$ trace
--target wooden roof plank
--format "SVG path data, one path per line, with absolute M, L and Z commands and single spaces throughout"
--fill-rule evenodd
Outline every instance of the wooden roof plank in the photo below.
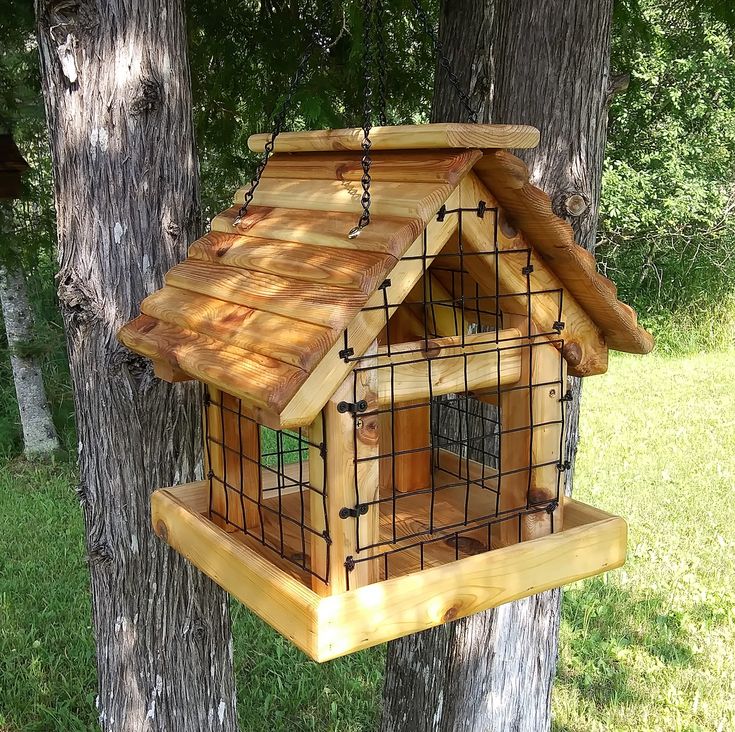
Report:
M 166 275 L 165 280 L 167 284 L 219 299 L 314 324 L 335 328 L 343 327 L 356 315 L 367 299 L 366 295 L 358 290 L 301 281 L 233 267 L 202 262 L 192 259 L 188 259 L 171 269 Z
M 216 386 L 244 399 L 250 404 L 278 413 L 285 407 L 290 395 L 306 378 L 305 372 L 281 361 L 233 347 L 202 335 L 158 320 L 146 315 L 142 315 L 123 327 L 119 334 L 120 340 L 131 349 L 154 360 L 167 361 L 180 370 L 199 380 Z
M 524 162 L 506 151 L 491 151 L 475 165 L 475 171 L 503 208 L 509 220 L 521 231 L 540 256 L 604 334 L 609 347 L 616 350 L 642 354 L 650 352 L 654 344 L 652 336 L 637 324 L 637 316 L 631 308 L 618 300 L 615 286 L 597 271 L 594 257 L 575 242 L 572 227 L 553 213 L 550 199 L 545 193 L 530 183 L 528 170 Z
M 361 198 L 363 192 L 360 184 L 354 181 L 264 178 L 254 192 L 253 204 L 260 206 L 349 213 L 357 217 L 362 213 Z M 448 184 L 393 182 L 373 179 L 370 187 L 371 201 L 371 213 L 376 216 L 393 216 L 407 218 L 419 218 L 425 221 L 437 210 L 451 193 L 452 187 Z M 242 204 L 249 185 L 236 191 L 234 204 Z
M 311 370 L 339 337 L 341 330 L 329 328 L 254 309 L 167 285 L 146 298 L 141 305 L 142 313 L 183 329 L 196 332 L 229 345 L 276 359 L 307 371 Z
M 199 260 L 231 266 L 304 281 L 351 288 L 371 294 L 398 260 L 393 255 L 374 252 L 368 252 L 265 239 L 244 235 L 230 235 L 219 232 L 211 232 L 192 244 L 189 250 L 189 257 Z
M 373 127 L 370 132 L 371 150 L 404 150 L 450 148 L 475 148 L 479 149 L 500 148 L 531 148 L 537 145 L 540 137 L 537 129 L 530 126 L 451 123 Z M 275 140 L 274 152 L 334 151 L 341 150 L 362 150 L 363 128 L 349 128 L 347 129 L 326 130 L 280 133 Z M 271 135 L 266 133 L 252 135 L 248 140 L 248 147 L 254 152 L 262 152 Z
M 354 214 L 253 206 L 249 207 L 247 214 L 236 227 L 235 222 L 240 206 L 233 206 L 214 217 L 211 223 L 212 231 L 234 234 L 245 234 L 266 239 L 285 240 L 318 246 L 387 253 L 399 258 L 421 232 L 424 223 L 418 218 L 404 218 L 371 215 L 371 224 L 356 239 L 349 239 L 347 235 L 355 225 Z
M 377 151 L 372 155 L 370 172 L 373 179 L 381 181 L 444 184 L 456 185 L 482 155 L 480 150 L 422 150 L 418 151 Z M 315 179 L 360 181 L 363 174 L 361 151 L 347 152 L 285 153 L 273 154 L 263 172 L 262 178 L 278 178 Z

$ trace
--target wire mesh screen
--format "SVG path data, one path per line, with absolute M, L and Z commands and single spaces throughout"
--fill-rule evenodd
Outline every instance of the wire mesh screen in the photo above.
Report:
M 341 394 L 352 394 L 325 412 L 317 430 L 272 431 L 259 424 L 236 397 L 209 389 L 205 423 L 211 518 L 223 527 L 287 566 L 308 585 L 315 578 L 325 586 L 348 588 L 435 566 L 554 531 L 562 489 L 566 374 L 562 355 L 562 289 L 543 289 L 534 277 L 533 256 L 529 246 L 498 247 L 498 212 L 480 202 L 476 208 L 439 211 L 439 222 L 456 217 L 453 237 L 438 243 L 425 231 L 421 253 L 401 258 L 410 271 L 401 282 L 385 281 L 364 314 L 379 313 L 382 331 L 370 349 L 353 345 L 350 329 L 344 332 L 339 357 L 353 368 Z M 465 245 L 463 234 L 469 216 L 475 228 L 471 247 Z M 336 443 L 330 433 L 331 454 L 325 435 L 338 424 Z M 482 246 L 478 246 L 477 221 L 481 221 Z
M 382 304 L 372 309 L 382 311 L 385 325 L 376 350 L 354 359 L 355 405 L 349 405 L 356 423 L 373 415 L 379 417 L 379 450 L 354 456 L 356 463 L 376 461 L 379 470 L 355 470 L 354 503 L 343 514 L 346 525 L 336 529 L 354 533 L 354 554 L 333 559 L 344 563 L 348 587 L 358 567 L 370 566 L 369 581 L 390 578 L 554 531 L 565 462 L 562 458 L 566 378 L 561 351 L 562 290 L 541 289 L 534 281 L 531 248 L 498 249 L 498 212 L 479 203 L 477 208 L 439 211 L 439 220 L 457 216 L 456 236 L 441 251 L 433 252 L 425 232 L 422 255 L 413 258 L 421 264 L 421 279 L 407 298 L 392 297 L 393 283 L 383 282 Z M 464 246 L 462 230 L 468 216 L 481 218 L 486 241 L 481 248 Z M 359 403 L 358 383 L 371 383 L 377 399 Z M 517 289 L 509 288 L 500 268 L 513 269 Z M 376 511 L 379 521 L 360 521 L 357 517 Z M 543 332 L 536 324 L 551 320 L 551 327 Z M 351 352 L 348 331 L 343 354 Z
M 209 387 L 205 394 L 206 457 L 210 487 L 210 517 L 228 532 L 239 532 L 250 541 L 272 550 L 281 559 L 305 573 L 327 583 L 329 570 L 328 559 L 329 534 L 327 524 L 325 477 L 323 462 L 326 449 L 322 440 L 317 442 L 306 430 L 273 430 L 260 425 L 245 409 L 241 399 Z

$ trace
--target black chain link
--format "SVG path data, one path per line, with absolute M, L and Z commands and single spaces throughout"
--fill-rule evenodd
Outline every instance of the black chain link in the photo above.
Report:
M 371 179 L 370 170 L 372 163 L 370 152 L 372 144 L 369 134 L 372 128 L 372 80 L 373 46 L 372 41 L 374 17 L 374 0 L 363 0 L 362 4 L 363 20 L 363 69 L 364 73 L 363 102 L 363 138 L 362 145 L 363 155 L 361 161 L 363 172 L 361 179 L 362 190 L 363 190 L 360 202 L 363 210 L 357 225 L 348 233 L 348 238 L 352 239 L 358 236 L 364 228 L 370 224 L 370 212 L 371 198 L 370 189 Z
M 420 0 L 412 0 L 412 3 L 422 24 L 424 31 L 431 39 L 440 65 L 442 69 L 446 74 L 452 86 L 456 91 L 461 102 L 470 117 L 471 123 L 478 123 L 478 112 L 473 106 L 470 97 L 462 88 L 456 75 L 451 68 L 451 64 L 444 51 L 444 47 L 437 32 L 430 21 L 426 12 L 421 4 Z
M 329 37 L 316 30 L 312 33 L 312 39 L 308 44 L 290 81 L 285 95 L 277 107 L 273 119 L 272 133 L 264 147 L 264 152 L 253 179 L 235 219 L 234 224 L 236 227 L 245 215 L 252 200 L 274 148 L 276 138 L 282 130 L 296 90 L 299 86 L 306 72 L 308 64 L 313 54 L 317 51 L 327 54 L 332 46 Z M 324 16 L 327 25 L 331 22 L 334 11 L 334 5 L 333 0 L 328 0 Z

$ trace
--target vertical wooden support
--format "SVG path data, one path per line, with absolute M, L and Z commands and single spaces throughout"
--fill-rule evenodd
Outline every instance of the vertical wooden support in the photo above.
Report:
M 365 547 L 376 543 L 379 538 L 379 504 L 371 504 L 363 514 L 356 505 L 355 485 L 357 480 L 360 505 L 375 501 L 379 498 L 379 420 L 377 410 L 378 370 L 373 367 L 378 360 L 365 357 L 360 360 L 356 371 L 346 379 L 324 408 L 324 431 L 327 449 L 326 463 L 328 517 L 331 537 L 329 583 L 331 595 L 347 591 L 347 575 L 349 570 L 349 588 L 354 589 L 378 580 L 378 568 L 374 562 L 352 562 L 372 555 L 370 548 L 358 552 L 358 546 Z M 367 409 L 355 414 L 340 407 L 341 402 L 352 406 L 362 400 L 367 401 Z M 357 516 L 340 517 L 343 509 L 357 512 Z M 375 354 L 378 343 L 373 343 L 367 354 Z
M 381 453 L 388 456 L 380 460 L 380 489 L 384 495 L 392 493 L 394 475 L 396 491 L 409 492 L 428 488 L 431 484 L 432 457 L 431 450 L 431 408 L 423 401 L 401 403 L 393 413 L 383 413 L 379 415 Z M 391 345 L 423 338 L 426 333 L 423 323 L 405 308 L 399 308 L 390 320 L 388 326 Z M 378 380 L 390 382 L 391 372 L 389 368 L 378 369 Z M 412 451 L 394 456 L 393 452 Z M 420 358 L 421 354 L 416 353 L 416 359 Z
M 312 589 L 319 594 L 324 596 L 329 594 L 329 586 L 322 578 L 329 579 L 328 572 L 329 563 L 328 559 L 329 547 L 326 539 L 319 535 L 327 530 L 327 514 L 328 508 L 323 495 L 327 487 L 325 483 L 325 462 L 319 446 L 324 443 L 324 417 L 321 413 L 309 427 L 307 432 L 309 443 L 308 453 L 309 473 L 309 506 L 310 526 L 316 533 L 310 535 L 310 566 L 312 573 Z
M 532 465 L 540 466 L 532 469 L 529 496 L 529 503 L 540 503 L 557 499 L 557 486 L 559 503 L 552 513 L 542 512 L 527 515 L 524 522 L 525 538 L 531 539 L 551 533 L 561 531 L 563 522 L 563 507 L 564 499 L 563 480 L 558 467 L 562 460 L 563 430 L 562 418 L 567 371 L 566 362 L 553 345 L 545 343 L 534 347 L 531 362 L 532 384 L 539 384 L 532 389 L 533 421 L 534 425 L 531 452 Z
M 538 503 L 556 498 L 562 427 L 561 422 L 566 374 L 566 365 L 555 347 L 541 339 L 536 339 L 533 344 L 522 348 L 521 376 L 515 388 L 501 393 L 499 402 L 502 434 L 500 448 L 500 463 L 501 471 L 499 508 L 501 512 L 524 509 L 529 503 Z M 552 527 L 551 515 L 544 511 L 522 517 L 520 529 L 518 519 L 503 521 L 500 525 L 498 545 L 504 546 L 551 533 Z M 527 333 L 528 328 L 526 316 L 506 315 L 504 323 Z M 563 495 L 558 506 L 554 511 L 553 529 L 559 532 L 562 527 L 561 507 Z
M 257 536 L 260 529 L 258 503 L 260 496 L 260 478 L 258 466 L 260 458 L 259 425 L 251 419 L 239 417 L 238 400 L 226 392 L 210 387 L 210 402 L 206 407 L 205 429 L 208 429 L 209 440 L 205 444 L 205 470 L 213 472 L 211 506 L 215 514 L 212 519 L 222 528 L 229 532 L 246 529 Z M 241 500 L 240 491 L 244 494 Z

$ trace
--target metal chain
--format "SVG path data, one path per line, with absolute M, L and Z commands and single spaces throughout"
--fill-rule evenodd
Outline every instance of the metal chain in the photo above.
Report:
M 234 226 L 238 226 L 245 215 L 252 200 L 274 148 L 276 138 L 282 130 L 296 90 L 300 85 L 312 55 L 318 50 L 327 54 L 332 45 L 328 36 L 314 32 L 305 52 L 302 56 L 287 88 L 286 94 L 278 106 L 273 121 L 272 133 L 264 147 L 264 152 L 248 190 L 245 194 L 243 202 L 234 221 Z M 328 24 L 331 19 L 334 11 L 333 0 L 328 0 L 325 15 Z
M 373 25 L 373 29 L 378 58 L 377 70 L 378 76 L 378 121 L 381 126 L 387 125 L 387 101 L 386 81 L 387 73 L 387 51 L 384 33 L 385 26 L 384 9 L 383 0 L 375 0 L 374 6 L 375 18 Z
M 462 104 L 469 115 L 471 123 L 478 123 L 478 112 L 472 105 L 470 97 L 462 88 L 456 75 L 451 68 L 451 64 L 444 51 L 444 47 L 436 31 L 430 21 L 425 10 L 421 4 L 420 0 L 412 0 L 412 3 L 424 28 L 424 32 L 431 38 L 439 63 L 449 79 L 450 83 L 457 93 Z
M 364 228 L 370 224 L 370 212 L 371 198 L 370 189 L 371 179 L 370 170 L 372 163 L 370 152 L 372 144 L 369 136 L 372 126 L 372 68 L 373 58 L 372 35 L 374 0 L 363 0 L 362 4 L 363 20 L 363 69 L 364 73 L 363 102 L 363 138 L 362 145 L 363 155 L 361 161 L 363 172 L 361 179 L 362 190 L 363 190 L 360 202 L 363 210 L 357 225 L 348 234 L 348 238 L 352 239 L 358 236 Z

